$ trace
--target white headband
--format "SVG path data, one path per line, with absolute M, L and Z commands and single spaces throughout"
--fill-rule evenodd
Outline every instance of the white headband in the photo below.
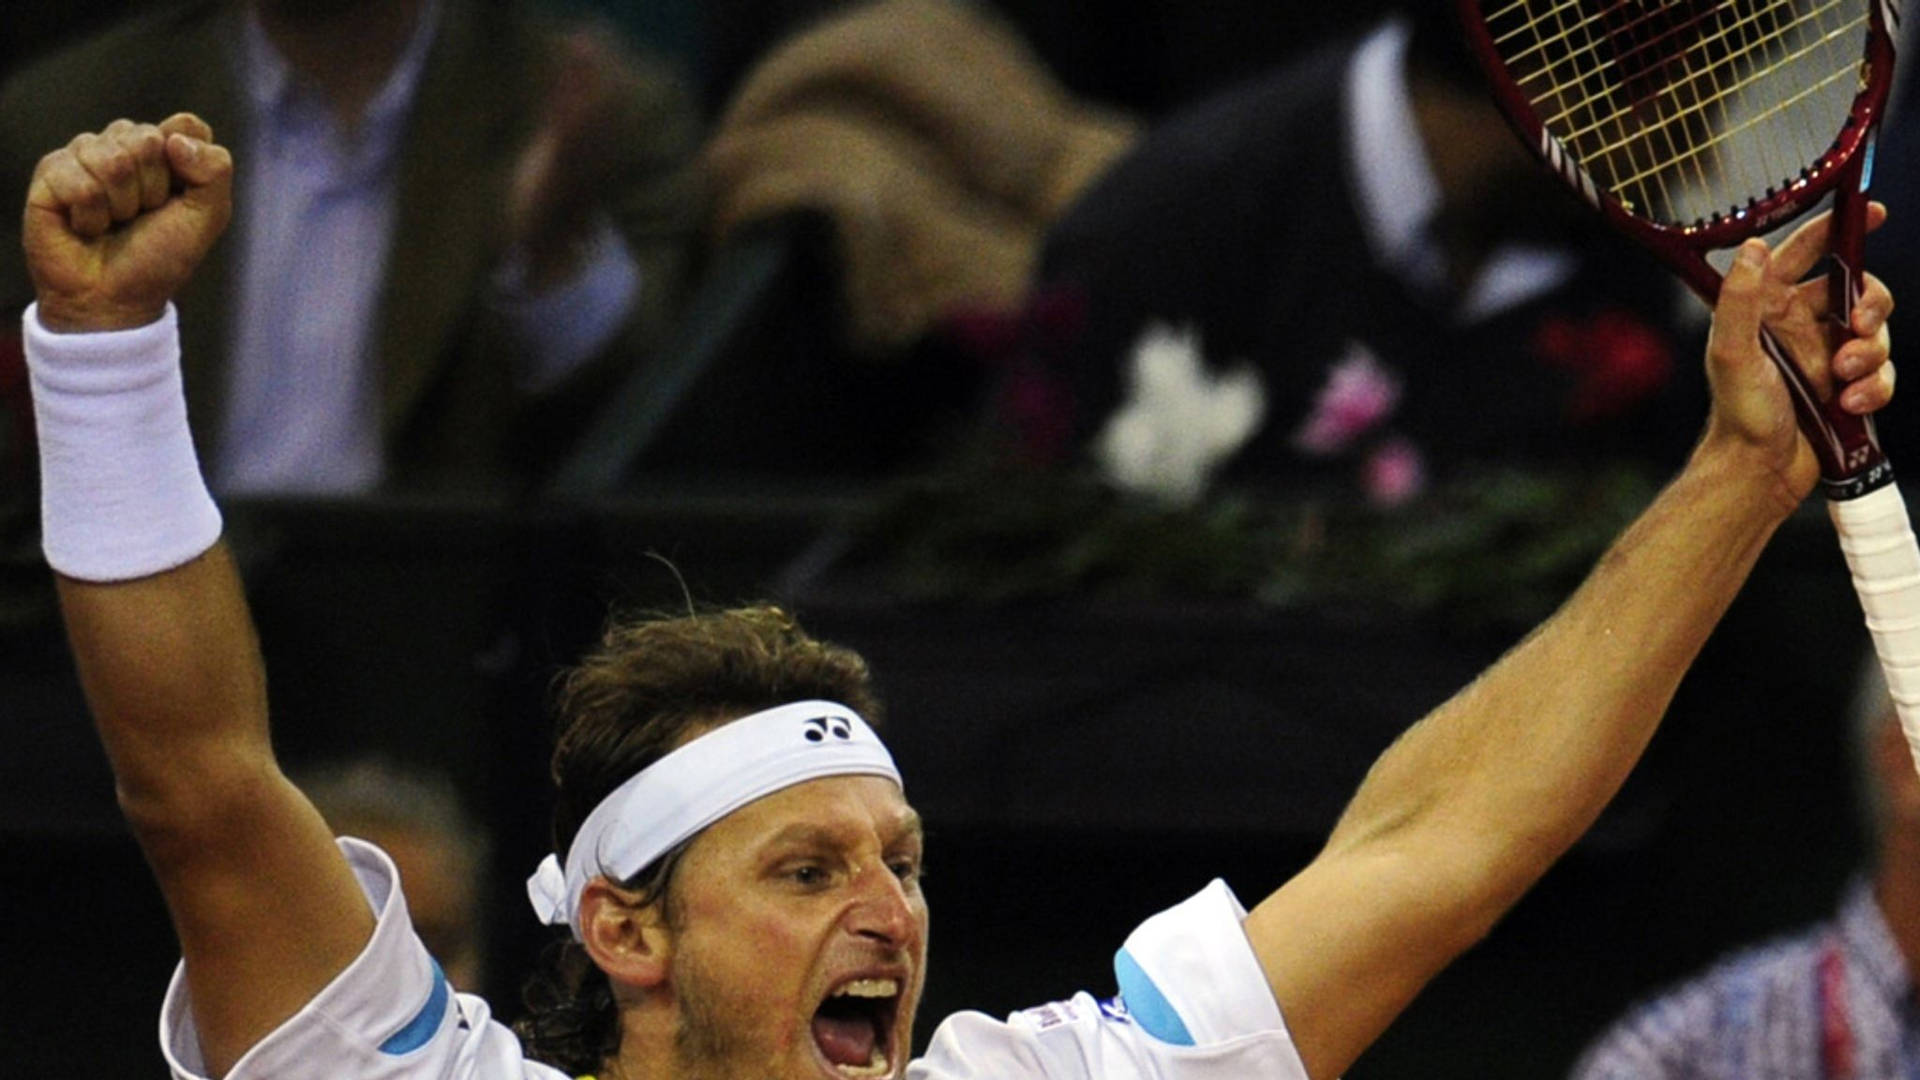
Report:
M 578 909 L 585 886 L 598 875 L 624 881 L 732 811 L 776 791 L 814 779 L 839 775 L 876 775 L 902 782 L 886 746 L 858 714 L 844 705 L 823 701 L 801 701 L 758 712 L 725 724 L 668 753 L 614 790 L 587 816 L 569 847 L 564 872 L 556 855 L 548 855 L 528 881 L 528 895 L 538 916 L 549 925 L 569 925 L 579 939 Z

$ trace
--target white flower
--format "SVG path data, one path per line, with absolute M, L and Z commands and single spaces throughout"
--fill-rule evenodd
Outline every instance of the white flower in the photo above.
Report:
M 1197 332 L 1153 324 L 1148 327 L 1132 351 L 1128 398 L 1107 423 L 1094 444 L 1095 455 L 1110 482 L 1125 490 L 1154 496 L 1179 506 L 1191 503 L 1204 492 L 1214 470 L 1257 432 L 1267 407 L 1263 385 L 1254 370 L 1244 363 L 1217 375 L 1204 365 Z

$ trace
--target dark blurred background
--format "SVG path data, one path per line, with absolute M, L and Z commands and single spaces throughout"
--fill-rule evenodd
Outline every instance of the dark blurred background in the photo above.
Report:
M 546 683 L 593 636 L 607 610 L 770 598 L 793 606 L 813 632 L 858 648 L 874 663 L 891 710 L 890 739 L 929 827 L 934 966 L 924 1019 L 965 1007 L 997 1013 L 1110 983 L 1111 953 L 1138 919 L 1223 875 L 1250 904 L 1308 861 L 1373 756 L 1525 632 L 1526 622 L 1327 608 L 1299 610 L 1222 596 L 1071 595 L 1001 606 L 909 601 L 841 561 L 850 528 L 882 498 L 873 445 L 940 421 L 901 407 L 940 385 L 937 365 L 906 388 L 843 362 L 817 316 L 834 308 L 830 253 L 784 234 L 777 244 L 731 248 L 709 268 L 721 285 L 696 294 L 678 411 L 624 426 L 627 444 L 583 448 L 571 479 L 519 498 L 237 502 L 228 511 L 268 656 L 278 743 L 291 766 L 354 746 L 450 773 L 491 832 L 488 993 L 500 1015 L 515 1014 L 517 981 L 542 939 L 526 916 L 520 883 L 544 850 Z M 1483 944 L 1442 976 L 1350 1075 L 1360 1079 L 1552 1077 L 1626 1003 L 1731 947 L 1823 915 L 1859 854 L 1841 717 L 1863 632 L 1831 530 L 1815 506 L 1785 530 L 1688 680 L 1643 766 L 1599 826 Z M 12 720 L 0 765 L 0 1004 L 10 1074 L 161 1075 L 154 1018 L 175 955 L 157 894 L 115 812 L 110 782 L 55 637 L 26 630 L 0 639 L 0 718 Z M 1072 91 L 1152 118 L 1369 22 L 1379 6 L 1009 0 L 998 5 Z M 684 66 L 710 116 L 769 45 L 833 6 L 804 0 L 575 0 L 563 10 L 597 12 Z M 795 454 L 728 453 L 717 420 L 792 392 L 890 413 L 864 435 L 830 432 Z M 0 9 L 0 74 L 141 4 L 19 0 Z M 783 372 L 772 384 L 746 384 L 742 357 Z M 1886 437 L 1896 461 L 1914 439 L 1897 426 Z

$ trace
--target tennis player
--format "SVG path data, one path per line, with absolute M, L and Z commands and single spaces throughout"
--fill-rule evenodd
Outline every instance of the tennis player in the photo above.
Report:
M 1871 282 L 1846 341 L 1833 350 L 1822 327 L 1825 284 L 1796 285 L 1822 251 L 1824 223 L 1806 226 L 1774 251 L 1750 241 L 1729 272 L 1707 352 L 1713 409 L 1691 459 L 1559 612 L 1462 692 L 1408 731 L 1376 763 L 1317 859 L 1247 913 L 1222 882 L 1141 923 L 1116 957 L 1117 997 L 1080 994 L 998 1020 L 974 1013 L 948 1018 L 912 1063 L 909 1034 L 926 972 L 929 909 L 919 887 L 922 833 L 887 750 L 864 716 L 874 711 L 859 658 L 807 638 L 775 611 L 744 612 L 616 629 L 570 681 L 556 762 L 561 788 L 555 851 L 529 882 L 536 912 L 574 941 L 530 1030 L 531 1048 L 566 1047 L 539 1065 L 477 998 L 451 992 L 411 929 L 390 861 L 375 847 L 332 835 L 271 754 L 264 682 L 248 612 L 188 438 L 171 299 L 228 221 L 232 162 L 201 121 L 182 114 L 156 126 L 118 122 L 44 158 L 29 190 L 24 240 L 39 302 L 24 317 L 44 475 L 44 547 L 58 580 L 71 643 L 131 823 L 166 899 L 184 957 L 164 1006 L 162 1037 L 175 1077 L 542 1079 L 591 1071 L 605 1080 L 858 1078 L 1329 1078 L 1345 1070 L 1442 966 L 1477 940 L 1594 818 L 1643 750 L 1677 683 L 1775 529 L 1812 489 L 1817 471 L 1779 378 L 1755 342 L 1763 320 L 1851 411 L 1872 411 L 1891 397 L 1886 290 Z

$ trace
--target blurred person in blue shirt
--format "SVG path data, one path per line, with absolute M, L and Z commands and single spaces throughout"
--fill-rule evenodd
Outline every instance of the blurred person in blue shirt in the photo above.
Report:
M 20 189 L 40 152 L 72 131 L 117 117 L 196 109 L 238 136 L 237 228 L 209 263 L 202 287 L 217 296 L 182 328 L 196 361 L 186 377 L 212 483 L 226 495 L 354 495 L 384 490 L 498 487 L 535 470 L 595 373 L 630 359 L 661 333 L 677 304 L 700 204 L 690 163 L 699 128 L 691 102 L 665 68 L 637 59 L 607 33 L 540 23 L 513 5 L 466 0 L 184 0 L 154 8 L 16 74 L 0 93 L 0 173 Z M 0 302 L 15 311 L 31 297 L 17 258 L 0 273 Z
M 1586 1051 L 1572 1073 L 1574 1080 L 1902 1080 L 1920 1075 L 1920 1005 L 1914 994 L 1913 970 L 1920 959 L 1920 781 L 1877 661 L 1867 659 L 1853 709 L 1860 791 L 1874 858 L 1845 891 L 1834 917 L 1780 940 L 1737 952 L 1705 973 L 1632 1009 Z

